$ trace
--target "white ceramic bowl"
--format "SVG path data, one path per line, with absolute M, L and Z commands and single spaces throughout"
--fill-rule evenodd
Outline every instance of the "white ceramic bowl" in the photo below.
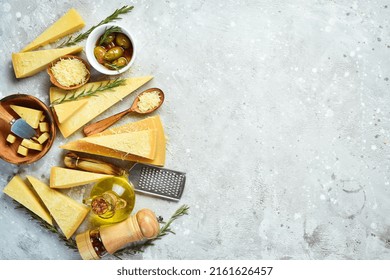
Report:
M 93 30 L 90 34 L 87 39 L 85 48 L 87 59 L 90 64 L 94 69 L 103 74 L 110 75 L 117 75 L 122 73 L 126 71 L 130 68 L 134 61 L 136 56 L 136 48 L 133 37 L 127 29 L 120 25 L 116 24 L 106 24 L 98 27 Z M 105 30 L 112 26 L 117 26 L 122 29 L 122 33 L 126 35 L 130 40 L 132 44 L 133 48 L 133 54 L 131 59 L 129 63 L 124 67 L 118 70 L 111 70 L 100 64 L 97 60 L 94 55 L 94 49 L 99 38 L 104 34 Z

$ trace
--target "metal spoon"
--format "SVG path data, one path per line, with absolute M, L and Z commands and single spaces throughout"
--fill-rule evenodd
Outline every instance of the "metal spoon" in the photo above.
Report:
M 135 112 L 139 114 L 145 114 L 152 113 L 160 107 L 164 101 L 164 94 L 162 90 L 157 88 L 151 88 L 144 91 L 137 96 L 130 108 L 123 111 L 114 115 L 94 123 L 85 126 L 83 130 L 85 135 L 87 136 L 98 133 L 104 130 L 112 125 L 118 121 L 123 117 L 131 112 Z M 152 92 L 156 90 L 159 94 L 160 100 L 159 104 L 155 107 L 143 112 L 139 110 L 138 104 L 142 95 L 147 92 Z

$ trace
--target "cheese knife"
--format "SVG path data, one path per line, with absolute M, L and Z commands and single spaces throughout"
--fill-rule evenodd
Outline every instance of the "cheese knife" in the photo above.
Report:
M 36 133 L 36 132 L 34 128 L 33 128 L 23 119 L 22 118 L 16 119 L 7 111 L 1 103 L 0 104 L 0 118 L 4 120 L 8 123 L 10 124 L 11 128 L 10 127 L 11 132 L 18 136 L 19 137 L 29 139 L 37 134 Z

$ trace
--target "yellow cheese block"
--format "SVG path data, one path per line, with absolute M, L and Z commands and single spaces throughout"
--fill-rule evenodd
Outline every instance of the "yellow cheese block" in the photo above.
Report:
M 99 92 L 96 96 L 84 97 L 89 102 L 78 110 L 69 118 L 64 123 L 58 123 L 58 126 L 62 134 L 65 138 L 69 136 L 91 120 L 93 119 L 121 100 L 140 87 L 145 84 L 153 78 L 152 76 L 144 76 L 146 77 L 127 78 L 125 85 L 119 86 L 110 90 Z M 50 87 L 50 100 L 51 104 L 55 100 L 63 97 L 66 91 L 56 87 Z M 86 89 L 96 88 L 103 83 L 109 82 L 98 82 L 88 83 L 82 87 L 76 90 L 76 94 Z M 66 103 L 72 103 L 73 101 Z
M 113 177 L 112 175 L 100 174 L 96 173 L 77 170 L 65 168 L 57 167 L 52 167 L 50 177 L 50 188 L 68 188 L 87 184 L 99 181 L 103 179 Z
M 86 137 L 80 140 L 90 143 L 105 147 L 118 151 L 124 152 L 128 154 L 131 154 L 150 159 L 154 159 L 155 155 L 156 145 L 156 130 L 145 130 L 141 131 L 131 132 L 117 134 L 100 136 L 96 137 Z
M 39 196 L 60 228 L 68 240 L 70 238 L 80 225 L 83 221 L 87 215 L 89 211 L 88 207 L 82 204 L 77 202 L 71 198 L 51 188 L 42 182 L 35 178 L 31 176 L 26 176 Z
M 38 110 L 25 107 L 16 105 L 10 105 L 11 108 L 23 119 L 32 127 L 35 129 L 37 129 L 41 118 L 43 114 L 43 111 Z
M 83 99 L 74 101 L 70 102 L 67 102 L 55 105 L 53 107 L 59 123 L 63 123 L 67 120 L 78 110 L 86 104 L 87 104 L 88 100 L 86 99 Z
M 49 27 L 34 40 L 24 48 L 21 52 L 30 51 L 45 45 L 56 41 L 61 38 L 65 36 L 73 33 L 79 30 L 85 26 L 85 23 L 77 11 L 73 7 L 64 15 Z
M 31 76 L 43 70 L 53 61 L 57 59 L 62 56 L 75 53 L 82 51 L 82 47 L 77 46 L 75 47 L 64 48 L 58 49 L 53 49 L 34 51 L 30 52 L 12 53 L 12 61 L 15 74 L 16 78 L 23 78 Z
M 164 166 L 166 154 L 166 140 L 161 120 L 159 116 L 153 116 L 134 123 L 129 123 L 118 127 L 112 128 L 100 133 L 90 136 L 90 138 L 105 135 L 110 135 L 122 133 L 152 129 L 156 130 L 157 132 L 156 154 L 154 159 L 152 160 L 118 151 L 79 140 L 73 141 L 59 147 L 61 148 L 81 152 L 114 158 L 131 161 L 145 163 L 160 166 Z
M 50 215 L 48 211 L 43 204 L 30 187 L 26 184 L 24 180 L 17 175 L 16 174 L 6 186 L 3 190 L 3 192 L 21 204 L 34 213 L 40 217 L 45 221 L 51 225 L 53 225 L 52 217 Z

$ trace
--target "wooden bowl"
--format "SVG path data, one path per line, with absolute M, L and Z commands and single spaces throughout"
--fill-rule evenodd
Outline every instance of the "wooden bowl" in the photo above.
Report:
M 62 89 L 67 90 L 71 90 L 79 88 L 85 84 L 87 83 L 90 78 L 90 67 L 88 63 L 80 57 L 72 55 L 66 55 L 64 56 L 63 56 L 50 63 L 50 64 L 47 69 L 47 73 L 48 73 L 50 77 L 50 81 L 56 86 Z M 72 86 L 68 87 L 63 85 L 58 82 L 53 73 L 51 69 L 58 61 L 59 61 L 64 59 L 76 59 L 80 61 L 86 66 L 88 73 L 87 75 L 84 83 L 82 83 Z
M 16 136 L 16 140 L 12 145 L 5 140 L 10 133 L 10 125 L 4 120 L 0 119 L 0 158 L 12 164 L 27 164 L 36 162 L 44 156 L 50 149 L 54 141 L 56 134 L 56 130 L 53 116 L 49 108 L 44 103 L 34 96 L 23 94 L 15 94 L 7 96 L 0 100 L 5 109 L 16 118 L 20 118 L 12 109 L 9 105 L 17 105 L 29 108 L 43 111 L 46 120 L 43 120 L 49 124 L 49 132 L 50 136 L 48 140 L 44 142 L 42 151 L 29 150 L 27 156 L 23 156 L 17 153 L 18 146 L 19 146 L 23 139 Z M 38 127 L 37 131 L 39 131 Z

